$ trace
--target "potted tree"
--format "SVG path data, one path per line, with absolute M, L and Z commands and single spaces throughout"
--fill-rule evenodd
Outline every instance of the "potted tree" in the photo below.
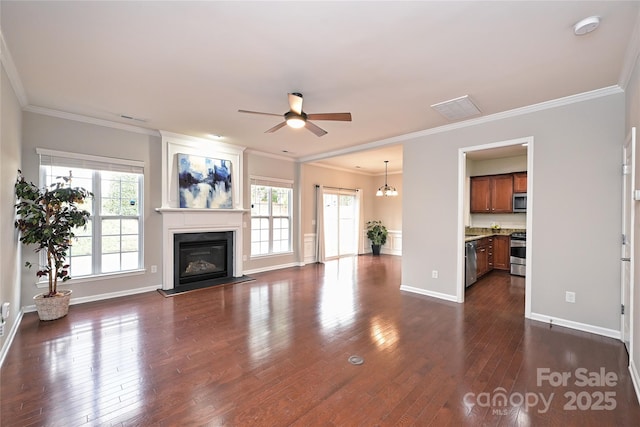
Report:
M 386 228 L 382 223 L 382 221 L 376 220 L 372 221 L 367 221 L 367 236 L 371 243 L 373 255 L 379 255 L 380 253 L 381 246 L 385 244 L 387 238 L 388 232 Z
M 21 232 L 20 241 L 26 245 L 35 245 L 35 253 L 46 252 L 46 263 L 40 267 L 36 273 L 37 278 L 48 276 L 48 292 L 33 296 L 40 320 L 53 320 L 65 316 L 68 312 L 71 290 L 57 291 L 58 278 L 64 282 L 70 279 L 69 272 L 69 264 L 65 262 L 76 228 L 86 226 L 91 213 L 78 206 L 94 194 L 81 187 L 70 187 L 71 177 L 59 177 L 57 182 L 47 187 L 41 188 L 26 180 L 19 169 L 17 181 L 14 186 L 17 200 L 16 207 L 17 218 L 14 226 Z M 33 265 L 26 261 L 25 266 L 29 268 Z

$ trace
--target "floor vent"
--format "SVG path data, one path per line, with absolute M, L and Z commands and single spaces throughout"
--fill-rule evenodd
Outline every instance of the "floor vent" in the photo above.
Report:
M 354 365 L 360 365 L 364 363 L 364 359 L 362 357 L 355 355 L 351 356 L 350 356 L 348 360 L 349 362 L 350 363 Z

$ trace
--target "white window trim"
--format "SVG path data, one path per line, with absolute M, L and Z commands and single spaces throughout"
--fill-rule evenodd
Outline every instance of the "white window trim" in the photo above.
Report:
M 262 254 L 256 254 L 250 253 L 250 260 L 274 257 L 288 256 L 294 253 L 293 248 L 293 208 L 292 204 L 294 200 L 294 180 L 251 175 L 250 177 L 250 185 L 249 189 L 251 194 L 251 187 L 254 185 L 260 185 L 281 188 L 287 188 L 291 189 L 290 212 L 288 218 L 290 222 L 289 242 L 290 250 L 281 252 Z M 251 215 L 251 209 L 250 211 L 250 219 L 257 218 L 265 218 L 264 216 L 255 216 Z M 271 215 L 267 218 L 276 218 Z M 282 218 L 282 215 L 277 217 Z M 271 240 L 270 245 L 273 243 Z M 251 228 L 248 230 L 251 232 Z
M 59 281 L 57 285 L 63 285 L 101 280 L 109 278 L 143 274 L 146 270 L 144 267 L 144 235 L 145 231 L 144 222 L 144 205 L 145 193 L 144 195 L 145 162 L 141 161 L 100 156 L 46 149 L 37 147 L 35 152 L 40 156 L 62 157 L 63 158 L 77 160 L 85 163 L 85 168 L 130 173 L 137 173 L 142 175 L 142 179 L 139 183 L 139 192 L 142 196 L 139 201 L 139 205 L 140 213 L 138 217 L 140 225 L 140 231 L 138 235 L 140 240 L 139 260 L 138 265 L 143 267 L 136 269 L 94 274 L 70 279 L 66 282 Z M 48 276 L 43 280 L 36 282 L 36 288 L 44 288 L 48 287 Z M 41 159 L 39 160 L 39 184 L 43 186 L 42 165 Z M 100 167 L 100 165 L 113 165 L 115 168 Z M 95 271 L 95 258 L 93 268 Z

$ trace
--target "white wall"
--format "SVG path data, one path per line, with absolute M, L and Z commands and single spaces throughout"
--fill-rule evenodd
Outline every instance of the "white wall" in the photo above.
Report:
M 14 227 L 15 213 L 14 208 L 15 198 L 14 185 L 17 175 L 17 170 L 21 168 L 21 154 L 20 150 L 21 132 L 21 112 L 19 103 L 6 74 L 3 65 L 1 69 L 0 91 L 1 95 L 0 106 L 0 243 L 0 303 L 7 302 L 11 304 L 10 316 L 5 325 L 5 335 L 0 338 L 0 355 L 5 354 L 8 336 L 11 330 L 16 327 L 16 321 L 20 308 L 20 266 L 21 262 L 18 235 Z
M 477 160 L 467 159 L 467 169 L 469 176 L 477 176 L 499 174 L 518 172 L 522 172 L 527 170 L 527 155 L 519 156 L 482 160 Z
M 161 141 L 160 137 L 101 126 L 28 112 L 23 115 L 23 137 L 22 154 L 23 172 L 28 180 L 38 183 L 39 158 L 35 151 L 38 147 L 62 151 L 125 159 L 144 161 L 144 265 L 147 270 L 144 274 L 123 276 L 116 276 L 97 280 L 74 282 L 73 278 L 63 286 L 73 289 L 72 302 L 109 294 L 128 293 L 138 290 L 162 288 L 161 267 L 156 274 L 150 272 L 150 265 L 162 266 L 162 240 L 160 231 L 162 227 L 162 217 L 154 209 L 161 206 Z M 36 287 L 36 279 L 34 271 L 22 269 L 22 306 L 32 305 L 32 296 L 43 291 Z M 23 248 L 22 255 L 25 260 L 37 262 L 37 256 L 28 248 Z
M 246 151 L 244 155 L 244 208 L 249 209 L 251 205 L 250 177 L 273 178 L 293 181 L 296 185 L 298 164 L 292 160 L 282 157 L 268 155 L 250 151 Z M 244 245 L 243 252 L 248 259 L 242 264 L 245 272 L 268 270 L 279 267 L 285 267 L 298 264 L 301 259 L 299 252 L 300 244 L 299 221 L 296 221 L 299 210 L 299 189 L 295 186 L 293 197 L 294 222 L 292 226 L 292 253 L 288 254 L 251 258 L 251 236 L 250 229 L 251 213 L 245 213 L 243 220 L 247 225 L 244 235 Z
M 630 366 L 634 377 L 634 383 L 640 399 L 640 260 L 637 255 L 640 254 L 640 203 L 636 202 L 634 206 L 635 210 L 635 222 L 634 226 L 635 236 L 634 246 L 635 246 L 635 268 L 633 280 L 635 287 L 632 316 L 631 320 L 632 328 L 632 335 L 631 339 L 632 343 Z M 637 135 L 640 135 L 640 56 L 636 56 L 633 71 L 629 82 L 625 91 L 626 95 L 626 117 L 625 132 L 628 133 L 633 126 L 637 128 Z M 636 54 L 640 48 L 640 16 L 636 24 L 636 30 L 630 44 L 635 50 Z M 635 189 L 640 188 L 640 170 L 636 170 L 636 178 Z M 640 141 L 638 141 L 638 146 L 640 146 Z
M 624 94 L 620 92 L 585 101 L 469 126 L 417 138 L 404 144 L 403 254 L 402 285 L 454 297 L 457 289 L 458 229 L 457 215 L 458 167 L 458 149 L 530 136 L 534 137 L 533 170 L 528 171 L 533 183 L 532 229 L 528 235 L 534 248 L 528 258 L 532 264 L 532 286 L 531 305 L 532 313 L 564 319 L 612 331 L 619 331 L 620 278 L 619 251 L 621 187 L 620 168 L 621 145 L 624 138 Z M 565 291 L 576 292 L 576 302 L 572 304 L 565 302 Z M 433 279 L 424 271 L 439 270 L 439 279 Z M 567 250 L 566 242 L 571 242 L 571 250 Z

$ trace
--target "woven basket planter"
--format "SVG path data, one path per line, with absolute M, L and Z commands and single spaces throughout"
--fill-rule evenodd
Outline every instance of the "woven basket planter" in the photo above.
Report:
M 72 292 L 72 290 L 65 290 L 57 292 L 62 296 L 49 297 L 45 298 L 42 293 L 33 297 L 34 301 L 40 320 L 45 321 L 53 320 L 61 318 L 68 314 L 69 305 Z

